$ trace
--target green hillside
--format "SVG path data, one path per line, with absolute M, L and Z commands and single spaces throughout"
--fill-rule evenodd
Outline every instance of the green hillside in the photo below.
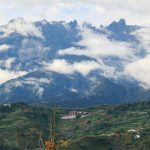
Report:
M 56 140 L 59 146 L 58 150 L 131 150 L 149 150 L 150 144 L 150 102 L 138 102 L 140 103 L 125 104 L 117 106 L 115 105 L 100 105 L 95 107 L 89 108 L 70 109 L 66 108 L 55 107 L 56 119 Z M 50 138 L 49 124 L 49 120 L 53 115 L 54 109 L 47 105 L 28 105 L 24 103 L 15 103 L 10 106 L 5 105 L 0 105 L 0 150 L 33 150 L 40 149 L 41 143 L 39 136 L 42 138 L 42 141 L 46 141 Z M 76 111 L 76 119 L 71 119 L 65 120 L 61 119 L 62 116 L 66 116 L 71 111 Z M 67 144 L 61 145 L 59 142 L 63 140 Z

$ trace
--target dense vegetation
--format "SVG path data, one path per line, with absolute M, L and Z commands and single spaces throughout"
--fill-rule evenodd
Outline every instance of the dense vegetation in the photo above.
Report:
M 59 146 L 59 150 L 131 150 L 149 150 L 150 144 L 150 102 L 142 102 L 129 104 L 117 105 L 100 105 L 95 107 L 89 108 L 78 108 L 74 109 L 55 107 L 56 116 L 56 140 Z M 41 136 L 43 141 L 48 141 L 50 134 L 49 129 L 49 125 L 48 121 L 50 117 L 51 118 L 53 110 L 50 106 L 42 105 L 28 105 L 24 103 L 15 103 L 10 106 L 0 105 L 0 150 L 32 150 L 39 149 L 41 144 L 40 139 Z M 66 120 L 62 120 L 61 116 L 67 115 L 70 110 L 74 110 L 78 113 L 76 119 Z M 60 144 L 62 140 L 66 142 L 63 146 Z M 89 114 L 84 116 L 83 113 Z

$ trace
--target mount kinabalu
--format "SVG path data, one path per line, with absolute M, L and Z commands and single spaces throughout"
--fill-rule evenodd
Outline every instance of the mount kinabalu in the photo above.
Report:
M 10 21 L 9 23 L 0 27 L 0 83 L 0 102 L 20 101 L 31 102 L 37 102 L 66 103 L 64 104 L 71 102 L 85 105 L 101 103 L 117 103 L 128 102 L 136 100 L 143 100 L 150 99 L 149 79 L 143 78 L 143 71 L 139 76 L 137 75 L 136 64 L 139 65 L 140 61 L 147 60 L 149 48 L 149 41 L 144 39 L 150 32 L 150 28 L 137 26 L 127 25 L 124 19 L 120 19 L 119 22 L 114 21 L 109 26 L 103 27 L 105 26 L 96 27 L 86 23 L 79 25 L 76 20 L 72 21 L 68 23 L 64 22 L 49 22 L 45 20 L 34 22 L 26 22 L 21 17 Z

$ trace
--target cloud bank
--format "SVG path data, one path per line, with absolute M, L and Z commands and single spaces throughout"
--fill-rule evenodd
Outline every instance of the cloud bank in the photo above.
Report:
M 56 59 L 50 63 L 46 62 L 45 61 L 44 65 L 47 70 L 53 71 L 64 74 L 70 74 L 78 72 L 85 76 L 89 74 L 92 70 L 99 70 L 105 77 L 109 77 L 117 79 L 118 78 L 125 75 L 139 81 L 142 86 L 146 88 L 150 88 L 150 71 L 149 67 L 150 63 L 150 27 L 142 27 L 132 34 L 137 38 L 138 42 L 139 41 L 137 45 L 131 41 L 130 43 L 117 41 L 108 39 L 106 35 L 101 34 L 97 34 L 88 29 L 84 28 L 81 29 L 81 34 L 83 38 L 79 43 L 74 43 L 79 47 L 73 47 L 61 50 L 58 53 L 58 55 L 70 55 L 87 56 L 95 59 L 93 60 L 77 62 L 70 63 L 64 59 L 60 60 Z M 45 47 L 40 43 L 34 40 L 24 39 L 21 44 L 21 48 L 19 52 L 19 56 L 21 61 L 36 59 L 42 61 L 46 54 L 46 53 L 50 48 Z M 17 21 L 11 21 L 9 25 L 0 27 L 0 31 L 4 32 L 3 37 L 9 36 L 11 33 L 16 32 L 22 35 L 26 36 L 31 34 L 43 39 L 43 36 L 39 29 L 37 29 L 34 25 L 30 23 L 25 23 L 21 18 Z M 19 72 L 12 72 L 8 71 L 11 67 L 12 62 L 13 64 L 14 58 L 5 60 L 6 67 L 7 65 L 7 70 L 0 70 L 0 84 L 10 79 L 12 79 L 24 74 L 25 73 Z M 6 51 L 12 46 L 4 44 L 0 46 L 0 52 Z M 115 63 L 120 63 L 123 67 L 119 70 L 118 67 Z M 110 64 L 107 63 L 103 60 L 110 58 Z M 143 53 L 141 56 L 137 55 L 138 52 Z M 112 61 L 117 60 L 114 64 Z
M 11 20 L 7 25 L 1 26 L 0 27 L 0 32 L 4 33 L 0 35 L 0 38 L 5 38 L 9 36 L 9 35 L 13 33 L 17 33 L 23 35 L 23 36 L 27 36 L 32 35 L 30 36 L 35 36 L 42 39 L 44 38 L 40 30 L 40 29 L 37 28 L 34 24 L 30 22 L 26 22 L 21 18 L 16 18 L 18 19 Z
M 76 19 L 80 21 L 81 22 L 87 21 L 99 26 L 103 21 L 104 24 L 108 24 L 114 20 L 118 20 L 120 18 L 124 18 L 128 20 L 130 24 L 150 25 L 150 20 L 149 22 L 150 14 L 150 9 L 149 0 L 132 0 L 128 1 L 124 0 L 73 0 L 14 0 L 16 1 L 8 0 L 1 0 L 0 11 L 0 16 L 1 24 L 5 23 L 9 20 L 13 18 L 20 17 L 24 17 L 25 19 L 32 20 L 37 20 L 45 18 L 45 19 L 52 20 L 69 20 Z
M 119 58 L 122 59 L 126 60 L 127 59 L 134 58 L 134 55 L 135 49 L 131 48 L 131 46 L 129 43 L 125 42 L 120 42 L 113 40 L 109 40 L 107 36 L 103 35 L 97 34 L 88 29 L 84 28 L 81 32 L 82 32 L 82 35 L 83 39 L 79 42 L 76 44 L 79 46 L 85 47 L 85 49 L 76 48 L 74 47 L 63 50 L 60 50 L 58 54 L 61 55 L 72 55 L 70 54 L 79 55 L 84 55 L 92 57 L 98 59 L 103 57 L 114 56 Z
M 125 66 L 125 68 L 124 72 L 140 82 L 142 86 L 146 88 L 146 89 L 150 89 L 150 28 L 146 27 L 146 28 L 144 27 L 140 29 L 134 33 L 133 33 L 137 38 L 138 39 L 140 44 L 139 43 L 139 48 L 142 49 L 142 53 L 144 53 L 144 57 L 140 58 L 136 61 L 134 61 Z
M 142 86 L 147 89 L 150 89 L 150 56 L 142 59 L 129 64 L 126 66 L 124 72 L 125 70 L 125 73 L 129 75 L 135 79 L 139 81 Z
M 0 69 L 0 84 L 1 84 L 9 80 L 14 79 L 20 76 L 27 74 L 27 72 L 17 72 L 6 70 L 4 70 Z
M 0 45 L 0 52 L 3 52 L 8 50 L 11 46 L 10 46 L 6 44 L 2 44 L 4 45 Z
M 72 64 L 63 59 L 64 60 L 55 59 L 57 60 L 55 60 L 51 63 L 45 63 L 44 65 L 46 66 L 45 69 L 59 73 L 64 74 L 72 74 L 76 72 L 78 72 L 85 76 L 91 72 L 89 71 L 95 70 L 100 68 L 99 64 L 94 61 L 88 61 L 76 62 L 72 63 Z
M 120 42 L 108 39 L 106 36 L 97 34 L 92 32 L 92 31 L 85 29 L 82 33 L 83 39 L 79 42 L 76 44 L 85 48 L 80 48 L 72 47 L 67 49 L 61 50 L 57 53 L 60 55 L 77 55 L 81 56 L 83 55 L 94 58 L 98 64 L 98 69 L 102 71 L 104 76 L 107 77 L 112 77 L 117 79 L 118 78 L 123 76 L 127 76 L 128 78 L 132 78 L 140 82 L 140 85 L 144 87 L 145 88 L 150 88 L 150 37 L 150 28 L 144 28 L 144 27 L 131 34 L 136 36 L 139 42 L 136 46 L 132 43 Z M 118 58 L 117 64 L 118 63 L 122 64 L 123 68 L 120 70 L 113 64 L 112 57 L 117 58 Z M 111 59 L 110 64 L 106 64 L 104 61 L 104 58 L 108 58 Z M 139 58 L 139 52 L 143 54 Z M 94 66 L 93 68 L 90 68 L 90 70 L 94 70 Z M 64 64 L 62 68 L 66 65 L 68 65 L 69 64 Z

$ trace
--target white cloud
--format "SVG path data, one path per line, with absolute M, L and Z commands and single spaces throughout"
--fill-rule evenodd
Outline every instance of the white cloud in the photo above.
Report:
M 146 88 L 150 88 L 150 56 L 145 58 L 144 58 L 140 60 L 136 61 L 132 63 L 130 63 L 126 66 L 124 72 L 125 70 L 125 74 L 129 75 L 135 79 L 139 81 L 140 81 L 141 85 Z
M 150 27 L 142 27 L 136 31 L 132 33 L 139 41 L 139 43 L 140 49 L 144 49 L 146 54 L 150 54 Z
M 70 88 L 69 90 L 74 93 L 78 93 L 78 90 L 74 88 Z
M 141 84 L 143 87 L 148 88 L 150 89 L 150 28 L 146 27 L 143 27 L 141 28 L 132 34 L 136 36 L 139 41 L 139 49 L 141 49 L 141 53 L 144 53 L 144 57 L 142 58 L 140 58 L 136 60 L 134 60 L 130 63 L 129 63 L 125 66 L 125 70 L 124 71 L 126 75 L 129 75 L 136 80 L 138 80 Z
M 41 29 L 39 29 L 32 24 L 34 23 L 29 22 L 25 22 L 22 18 L 19 18 L 15 19 L 10 22 L 6 25 L 2 26 L 0 26 L 0 32 L 4 33 L 0 36 L 2 38 L 9 36 L 11 33 L 15 33 L 15 32 L 24 36 L 32 35 L 43 39 L 44 38 L 40 30 Z
M 83 55 L 91 57 L 96 59 L 99 65 L 99 69 L 103 71 L 103 75 L 106 77 L 110 77 L 117 78 L 120 76 L 125 75 L 129 75 L 135 79 L 146 85 L 146 84 L 150 86 L 149 77 L 145 78 L 143 77 L 145 72 L 149 72 L 150 70 L 148 66 L 149 64 L 149 57 L 143 58 L 142 56 L 140 57 L 135 54 L 141 53 L 145 53 L 147 57 L 150 53 L 150 38 L 149 40 L 150 34 L 150 28 L 141 28 L 132 34 L 137 37 L 137 38 L 140 42 L 136 46 L 136 48 L 132 48 L 135 43 L 119 42 L 120 41 L 109 40 L 106 36 L 97 34 L 92 32 L 92 31 L 85 29 L 87 30 L 84 29 L 82 33 L 83 38 L 77 45 L 84 47 L 86 47 L 81 49 L 73 47 L 63 50 L 59 50 L 58 54 L 63 55 L 78 55 L 82 56 Z M 107 66 L 103 61 L 103 57 L 109 58 L 111 56 L 117 57 L 121 59 L 121 62 L 125 69 L 121 71 L 124 71 L 122 72 L 118 71 L 116 66 L 109 67 L 111 66 L 111 64 L 107 64 Z M 144 72 L 141 71 L 143 66 Z M 140 65 L 142 67 L 137 67 Z M 83 70 L 85 69 L 80 69 Z
M 97 34 L 93 32 L 90 30 L 84 28 L 82 32 L 83 39 L 79 42 L 75 44 L 86 48 L 83 49 L 77 48 L 74 47 L 59 51 L 58 54 L 63 55 L 68 55 L 72 54 L 77 55 L 83 55 L 92 57 L 98 59 L 98 60 L 103 57 L 114 56 L 124 60 L 125 61 L 129 61 L 130 58 L 135 59 L 134 53 L 135 51 L 135 49 L 131 48 L 131 44 L 130 44 L 126 42 L 119 42 L 114 40 L 110 40 L 104 35 Z
M 7 70 L 4 70 L 0 69 L 0 84 L 1 84 L 9 80 L 14 79 L 20 76 L 27 74 L 27 72 L 20 72 L 22 71 L 18 72 L 15 72 Z
M 58 51 L 60 55 L 71 55 L 69 54 L 78 55 L 84 55 L 89 56 L 96 59 L 98 63 L 99 67 L 96 69 L 102 70 L 105 77 L 110 77 L 117 78 L 125 75 L 134 78 L 134 79 L 139 81 L 144 88 L 150 88 L 150 37 L 150 28 L 141 28 L 132 34 L 137 37 L 138 41 L 139 39 L 139 44 L 136 45 L 136 48 L 130 48 L 136 43 L 131 43 L 121 42 L 110 40 L 105 36 L 96 34 L 88 30 L 84 30 L 84 32 L 82 32 L 83 38 L 78 44 L 77 42 L 78 45 L 86 47 L 83 49 L 73 47 L 68 49 Z M 104 63 L 102 58 L 104 57 L 108 58 L 108 57 L 112 56 L 120 58 L 123 66 L 124 67 L 122 71 L 118 71 L 116 66 L 112 66 L 112 67 L 109 66 Z M 144 55 L 140 57 L 136 54 L 140 54 L 139 53 L 145 53 L 145 57 Z M 80 70 L 84 70 L 83 68 Z
M 5 44 L 1 45 L 0 46 L 0 52 L 6 51 L 12 46 Z
M 92 70 L 100 69 L 100 65 L 94 61 L 84 61 L 77 63 L 73 63 L 74 72 L 75 71 L 82 73 L 81 74 L 85 75 L 89 74 Z
M 45 69 L 48 70 L 63 74 L 72 74 L 76 72 L 78 72 L 85 76 L 89 74 L 90 72 L 94 70 L 98 70 L 102 71 L 102 74 L 107 77 L 116 78 L 120 77 L 116 73 L 115 69 L 112 67 L 106 65 L 101 61 L 97 62 L 93 61 L 85 61 L 70 63 L 63 59 L 64 60 L 55 59 L 57 60 L 55 60 L 51 63 L 44 63 Z
M 13 62 L 14 64 L 15 58 L 9 58 L 4 61 L 2 61 L 4 65 L 7 69 L 11 69 Z
M 1 0 L 0 10 L 0 14 L 1 24 L 3 24 L 3 22 L 7 22 L 9 19 L 17 17 L 23 17 L 29 20 L 38 20 L 44 18 L 48 19 L 49 20 L 66 20 L 77 19 L 82 22 L 83 21 L 88 21 L 93 23 L 97 25 L 102 24 L 107 24 L 111 22 L 113 20 L 117 20 L 120 18 L 124 18 L 128 20 L 130 24 L 145 24 L 149 25 L 150 23 L 149 19 L 150 17 L 150 9 L 149 0 L 132 0 L 128 1 L 124 0 L 74 0 L 35 0 L 14 0 L 16 1 L 8 0 Z
M 99 64 L 93 61 L 88 61 L 76 62 L 72 63 L 72 64 L 63 59 L 64 60 L 55 59 L 57 60 L 55 60 L 51 63 L 47 63 L 43 64 L 47 67 L 44 67 L 48 70 L 63 74 L 71 74 L 75 72 L 78 72 L 84 75 L 88 75 L 86 74 L 90 73 L 90 71 L 97 69 L 98 69 L 100 68 Z
M 48 70 L 53 71 L 59 73 L 66 74 L 70 74 L 74 72 L 74 71 L 70 64 L 65 60 L 61 60 L 57 59 L 59 60 L 55 60 L 51 63 L 49 64 L 47 63 L 43 64 L 47 67 L 44 67 Z
M 0 61 L 0 67 L 3 68 L 8 69 L 6 70 L 11 70 L 11 68 L 14 62 L 15 62 L 15 58 L 7 58 L 9 59 L 1 60 Z

